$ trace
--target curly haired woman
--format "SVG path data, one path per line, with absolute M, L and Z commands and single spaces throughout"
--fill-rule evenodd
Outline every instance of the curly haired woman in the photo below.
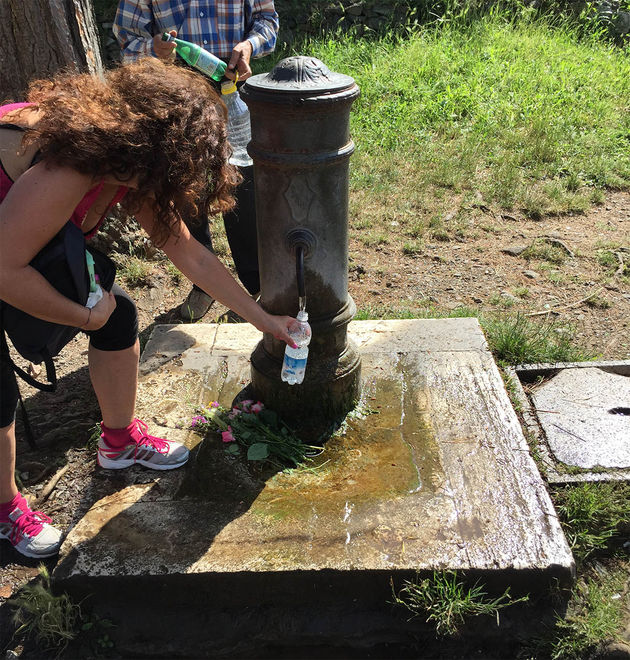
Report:
M 103 417 L 97 455 L 100 466 L 116 470 L 137 463 L 156 470 L 179 468 L 188 460 L 188 450 L 182 445 L 149 435 L 145 424 L 134 417 L 139 353 L 137 312 L 131 298 L 115 284 L 91 310 L 59 294 L 29 263 L 70 219 L 89 237 L 97 231 L 111 206 L 118 202 L 131 214 L 180 271 L 194 283 L 261 330 L 292 344 L 287 329 L 293 319 L 268 314 L 246 293 L 214 255 L 193 239 L 181 218 L 227 211 L 233 206 L 232 190 L 238 182 L 238 171 L 227 163 L 231 151 L 226 138 L 225 109 L 211 86 L 199 75 L 151 58 L 107 72 L 103 78 L 81 74 L 63 74 L 31 84 L 25 102 L 0 107 L 0 300 L 42 319 L 82 329 L 89 337 L 89 373 Z M 0 538 L 6 538 L 25 556 L 40 558 L 54 555 L 59 549 L 61 534 L 43 513 L 31 510 L 15 484 L 15 413 L 18 395 L 15 375 L 8 361 L 8 346 L 2 331 L 0 353 Z

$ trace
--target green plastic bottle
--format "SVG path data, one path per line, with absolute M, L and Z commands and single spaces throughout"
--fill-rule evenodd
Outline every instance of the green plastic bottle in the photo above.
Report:
M 198 45 L 181 39 L 176 38 L 165 32 L 162 36 L 162 41 L 173 42 L 176 44 L 176 53 L 186 62 L 191 66 L 213 79 L 219 81 L 223 78 L 227 65 L 221 60 Z

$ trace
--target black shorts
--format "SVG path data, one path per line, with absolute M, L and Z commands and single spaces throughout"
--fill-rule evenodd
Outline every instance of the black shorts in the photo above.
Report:
M 97 349 L 104 351 L 114 351 L 126 349 L 134 345 L 138 336 L 138 318 L 135 304 L 128 294 L 115 283 L 111 290 L 116 300 L 116 307 L 105 325 L 98 330 L 85 332 L 90 338 L 90 345 Z M 9 351 L 4 331 L 0 333 L 0 429 L 8 426 L 14 421 L 18 398 L 18 387 L 15 373 L 8 358 Z

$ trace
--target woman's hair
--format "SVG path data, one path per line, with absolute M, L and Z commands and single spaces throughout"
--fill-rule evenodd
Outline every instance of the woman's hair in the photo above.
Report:
M 123 182 L 135 179 L 138 185 L 137 191 L 130 190 L 125 201 L 125 208 L 132 213 L 138 210 L 144 201 L 153 199 L 156 215 L 156 240 L 160 245 L 170 236 L 176 217 L 205 217 L 229 210 L 234 204 L 233 189 L 240 179 L 238 170 L 227 163 L 231 152 L 226 135 L 226 109 L 219 96 L 202 76 L 184 68 L 152 58 L 145 58 L 137 62 L 106 71 L 103 77 L 86 74 L 62 73 L 51 79 L 35 81 L 29 87 L 27 101 L 37 104 L 41 114 L 36 126 L 27 132 L 25 142 L 38 142 L 43 161 L 71 167 L 96 177 L 111 175 Z

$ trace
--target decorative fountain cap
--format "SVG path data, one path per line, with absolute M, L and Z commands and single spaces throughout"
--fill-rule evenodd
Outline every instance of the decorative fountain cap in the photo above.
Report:
M 333 72 L 319 60 L 310 56 L 293 56 L 282 60 L 268 73 L 251 77 L 247 81 L 248 86 L 264 91 L 278 91 L 286 93 L 295 92 L 300 94 L 309 93 L 336 92 L 351 87 L 355 84 L 353 78 L 344 74 Z

